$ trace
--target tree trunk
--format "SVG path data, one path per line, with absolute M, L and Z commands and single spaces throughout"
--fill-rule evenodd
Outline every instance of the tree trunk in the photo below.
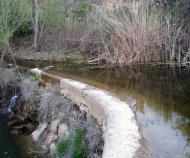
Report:
M 174 41 L 172 48 L 171 59 L 172 60 L 176 59 L 175 58 L 175 48 L 178 37 L 182 29 L 184 21 L 184 19 L 183 19 L 179 27 L 178 27 L 176 35 Z
M 33 23 L 34 27 L 34 41 L 33 46 L 35 51 L 37 51 L 38 47 L 38 43 L 39 29 L 39 5 L 38 0 L 33 0 L 33 21 L 34 25 Z
M 3 62 L 5 51 L 5 50 L 4 48 L 2 53 L 1 60 L 1 64 Z
M 6 41 L 6 48 L 12 57 L 12 59 L 18 74 L 21 79 L 22 77 L 22 76 L 20 72 L 17 64 L 12 50 L 10 46 L 10 45 L 9 41 Z

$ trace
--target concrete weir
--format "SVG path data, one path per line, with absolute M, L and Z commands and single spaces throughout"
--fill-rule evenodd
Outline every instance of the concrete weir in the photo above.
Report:
M 129 105 L 112 94 L 106 91 L 93 87 L 81 82 L 50 74 L 37 68 L 31 70 L 31 72 L 37 75 L 48 77 L 52 80 L 54 79 L 60 84 L 61 93 L 65 96 L 69 98 L 79 106 L 81 110 L 83 110 L 93 115 L 97 119 L 99 123 L 102 127 L 104 140 L 103 158 L 134 158 L 141 147 L 140 142 L 141 137 L 137 123 L 133 112 L 130 108 Z

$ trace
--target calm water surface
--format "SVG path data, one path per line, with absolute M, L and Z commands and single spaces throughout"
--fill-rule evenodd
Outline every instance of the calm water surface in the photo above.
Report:
M 166 66 L 161 65 L 153 66 L 131 66 L 124 69 L 102 69 L 81 67 L 75 68 L 67 67 L 60 64 L 54 64 L 55 67 L 49 72 L 61 74 L 66 77 L 82 81 L 94 86 L 113 92 L 123 100 L 129 103 L 131 106 L 136 105 L 134 109 L 136 113 L 137 120 L 140 125 L 142 133 L 147 142 L 148 148 L 150 152 L 150 158 L 186 158 L 190 157 L 190 68 L 186 67 Z M 32 67 L 44 67 L 46 64 L 27 63 L 27 66 Z

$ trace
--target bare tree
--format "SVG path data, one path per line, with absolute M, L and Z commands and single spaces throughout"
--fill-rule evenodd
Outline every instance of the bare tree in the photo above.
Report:
M 13 52 L 10 45 L 10 40 L 14 35 L 15 32 L 27 21 L 28 21 L 28 17 L 30 12 L 30 7 L 27 2 L 26 0 L 19 0 L 15 1 L 9 0 L 0 0 L 0 47 L 3 51 L 1 58 L 1 63 L 3 60 L 3 58 L 5 53 L 9 53 L 10 54 L 17 69 L 18 70 L 14 56 Z
M 38 47 L 38 43 L 39 29 L 39 1 L 37 0 L 32 0 L 33 6 L 33 20 L 34 34 L 34 41 L 33 46 L 35 51 L 37 51 Z

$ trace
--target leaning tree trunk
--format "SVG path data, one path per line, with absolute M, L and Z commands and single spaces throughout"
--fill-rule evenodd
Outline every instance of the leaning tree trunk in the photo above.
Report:
M 35 51 L 37 51 L 38 47 L 38 43 L 39 29 L 39 4 L 38 0 L 33 0 L 33 19 L 34 33 L 34 41 L 33 46 Z
M 4 48 L 1 56 L 1 64 L 3 62 L 5 51 L 5 50 Z

